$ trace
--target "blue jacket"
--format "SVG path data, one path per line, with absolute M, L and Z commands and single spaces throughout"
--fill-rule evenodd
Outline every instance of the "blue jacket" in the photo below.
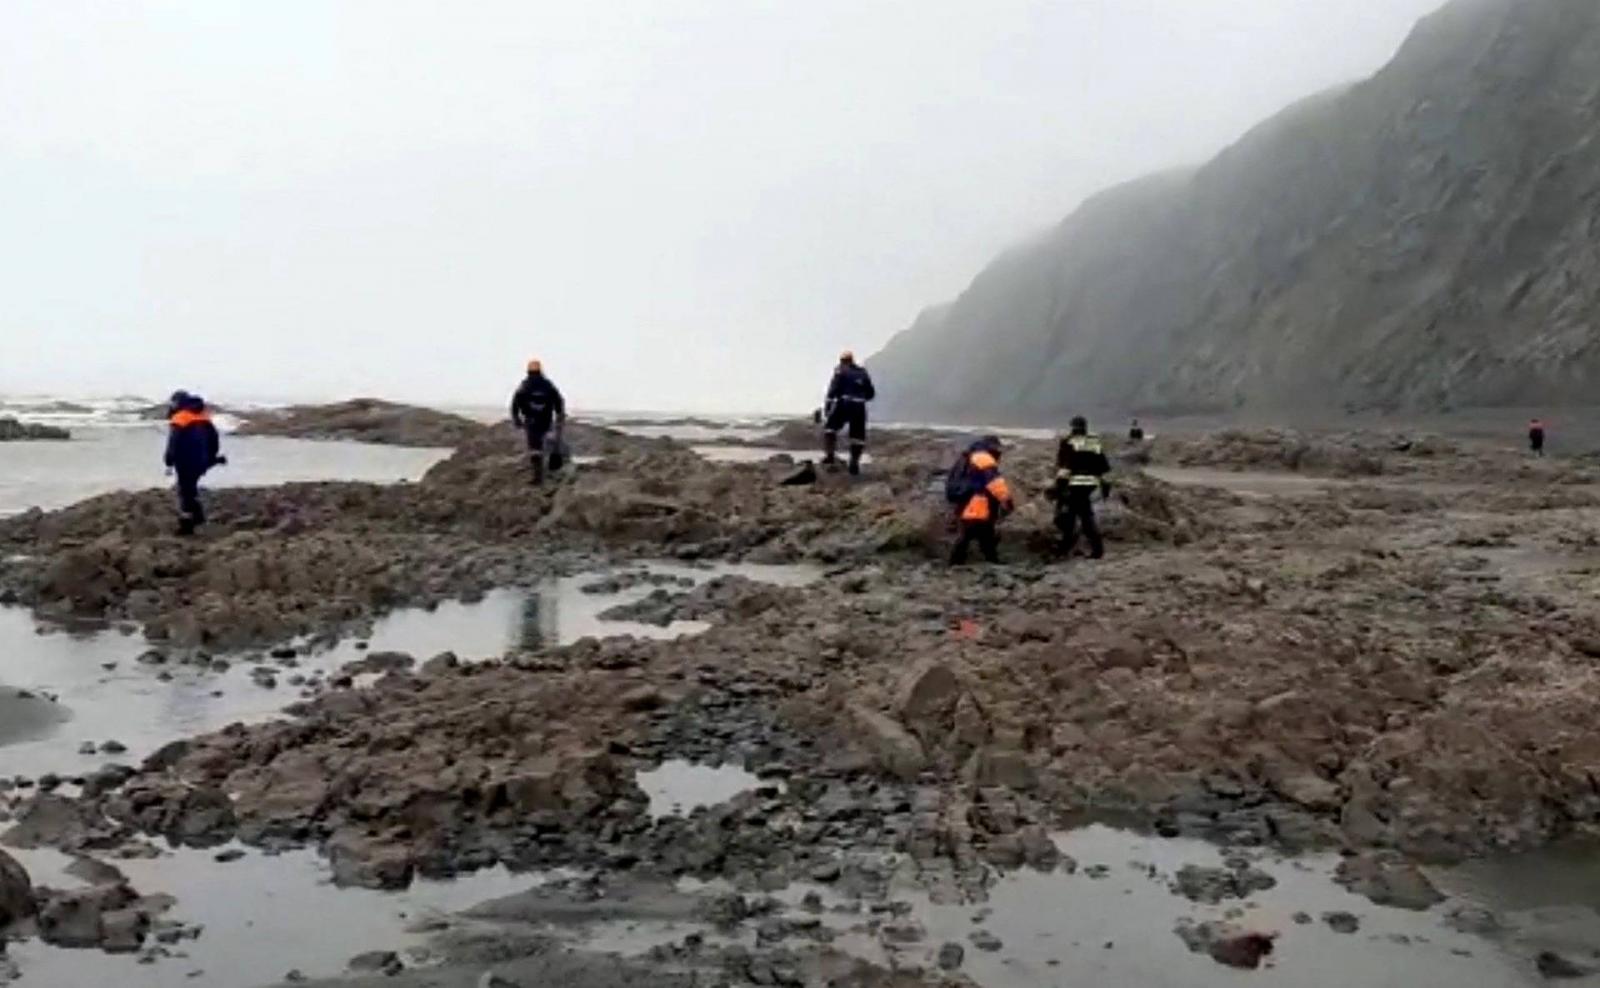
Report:
M 186 397 L 170 416 L 168 439 L 164 459 L 165 465 L 181 474 L 199 477 L 220 461 L 220 437 L 203 400 L 197 397 Z
M 552 417 L 564 418 L 566 413 L 564 398 L 552 381 L 541 373 L 529 372 L 512 397 L 510 408 L 512 420 L 520 428 L 531 423 L 547 427 Z

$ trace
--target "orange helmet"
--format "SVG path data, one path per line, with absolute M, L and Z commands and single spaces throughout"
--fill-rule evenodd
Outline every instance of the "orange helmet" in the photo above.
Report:
M 536 358 L 534 359 L 530 359 L 527 363 L 527 371 L 530 373 L 542 372 L 542 361 Z

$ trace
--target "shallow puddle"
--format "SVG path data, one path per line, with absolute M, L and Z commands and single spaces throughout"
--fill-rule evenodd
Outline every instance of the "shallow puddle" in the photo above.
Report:
M 1056 836 L 1058 846 L 1078 862 L 1077 873 L 1020 871 L 999 878 L 982 905 L 942 905 L 917 888 L 896 888 L 893 897 L 911 908 L 906 920 L 923 930 L 919 942 L 887 945 L 883 936 L 860 929 L 860 918 L 826 911 L 824 921 L 841 931 L 833 946 L 881 965 L 934 967 L 940 946 L 952 942 L 963 947 L 962 972 L 986 988 L 1052 988 L 1082 985 L 1136 985 L 1145 988 L 1198 988 L 1236 985 L 1247 975 L 1253 985 L 1317 988 L 1336 985 L 1382 988 L 1503 988 L 1541 983 L 1530 957 L 1444 925 L 1449 902 L 1422 913 L 1379 907 L 1330 880 L 1339 859 L 1331 855 L 1285 860 L 1265 858 L 1253 865 L 1277 879 L 1275 888 L 1213 906 L 1194 903 L 1169 889 L 1170 876 L 1185 864 L 1221 867 L 1221 851 L 1201 841 L 1147 837 L 1098 825 Z M 1242 929 L 1276 936 L 1275 952 L 1258 971 L 1248 974 L 1221 966 L 1206 955 L 1191 953 L 1174 931 L 1180 920 L 1223 920 L 1231 909 L 1242 910 L 1231 922 Z M 1328 912 L 1348 912 L 1359 918 L 1361 928 L 1353 934 L 1336 933 L 1321 917 Z M 843 903 L 824 889 L 795 885 L 779 896 L 794 905 L 808 892 L 820 893 L 828 907 Z M 997 949 L 981 949 L 972 937 L 982 931 L 1000 942 Z M 1297 912 L 1311 916 L 1311 923 L 1295 922 Z
M 585 636 L 676 637 L 706 629 L 702 622 L 678 622 L 665 626 L 600 619 L 602 611 L 644 598 L 656 587 L 645 580 L 609 593 L 587 593 L 583 590 L 611 571 L 598 571 L 546 581 L 534 587 L 495 591 L 475 603 L 449 602 L 432 609 L 409 607 L 376 620 L 363 650 L 352 639 L 298 658 L 294 668 L 279 668 L 270 660 L 229 655 L 225 672 L 183 664 L 145 665 L 136 660 L 150 646 L 140 637 L 111 630 L 39 633 L 31 614 L 22 608 L 0 608 L 0 712 L 12 725 L 0 738 L 0 777 L 54 772 L 67 776 L 88 772 L 110 761 L 134 763 L 170 740 L 216 730 L 234 722 L 267 719 L 300 696 L 293 678 L 331 672 L 374 651 L 405 651 L 419 663 L 440 652 L 453 651 L 465 662 L 499 657 L 509 651 L 572 643 Z M 673 564 L 637 566 L 661 577 L 697 583 L 722 575 L 737 575 L 781 585 L 801 585 L 815 578 L 815 570 L 797 566 L 728 565 L 702 568 Z M 251 671 L 259 666 L 273 667 L 277 688 L 267 689 L 252 680 Z M 98 747 L 109 740 L 127 750 L 107 753 Z M 37 694 L 34 698 L 16 699 L 18 689 Z M 92 754 L 79 751 L 87 742 L 96 747 Z M 49 706 L 39 698 L 52 697 L 58 702 Z
M 759 788 L 763 781 L 742 767 L 733 765 L 709 766 L 681 760 L 668 760 L 657 768 L 638 773 L 635 780 L 649 799 L 649 812 L 653 818 L 687 815 L 697 808 L 716 805 L 726 802 L 743 793 Z
M 144 965 L 136 955 L 113 955 L 94 950 L 63 950 L 32 940 L 8 945 L 7 952 L 21 966 L 23 988 L 65 988 L 100 985 L 122 988 L 166 988 L 183 984 L 237 988 L 278 983 L 293 969 L 313 978 L 340 974 L 354 955 L 373 950 L 393 950 L 412 967 L 419 959 L 407 953 L 423 949 L 429 927 L 482 901 L 523 891 L 540 880 L 494 868 L 450 881 L 418 881 L 401 893 L 337 888 L 331 884 L 325 863 L 309 850 L 267 857 L 247 847 L 244 858 L 225 864 L 214 862 L 215 851 L 181 850 L 150 860 L 113 861 L 140 894 L 172 894 L 178 902 L 164 918 L 205 927 L 201 936 L 162 948 L 176 954 Z M 82 883 L 60 873 L 70 859 L 54 851 L 13 852 L 41 885 L 71 889 Z

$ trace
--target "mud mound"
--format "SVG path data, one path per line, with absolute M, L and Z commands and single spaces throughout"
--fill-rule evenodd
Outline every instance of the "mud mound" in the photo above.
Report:
M 71 435 L 68 430 L 40 424 L 25 424 L 12 417 L 0 417 L 0 442 L 19 441 L 62 441 L 71 439 Z
M 1351 436 L 1313 437 L 1290 431 L 1266 430 L 1262 431 L 1226 430 L 1197 438 L 1161 438 L 1151 445 L 1153 461 L 1184 466 L 1204 466 L 1234 469 L 1277 469 L 1327 474 L 1335 476 L 1376 476 L 1385 473 L 1386 465 L 1381 444 Z
M 294 406 L 279 410 L 252 412 L 236 432 L 240 435 L 274 436 L 321 440 L 342 440 L 391 445 L 422 447 L 454 447 L 486 428 L 483 424 L 458 415 L 375 399 L 361 398 L 333 404 Z

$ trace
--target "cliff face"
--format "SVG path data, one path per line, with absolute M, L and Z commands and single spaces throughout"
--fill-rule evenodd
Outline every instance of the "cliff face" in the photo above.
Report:
M 1465 405 L 1593 403 L 1600 395 L 1600 4 L 1592 0 L 1456 0 L 1420 24 L 1391 63 L 1368 81 L 1302 102 L 1262 125 L 1201 168 L 1146 178 L 1093 197 L 1045 237 L 998 257 L 956 301 L 928 312 L 873 358 L 891 415 L 1054 417 L 1078 408 L 1196 411 L 1255 406 L 1437 409 Z

